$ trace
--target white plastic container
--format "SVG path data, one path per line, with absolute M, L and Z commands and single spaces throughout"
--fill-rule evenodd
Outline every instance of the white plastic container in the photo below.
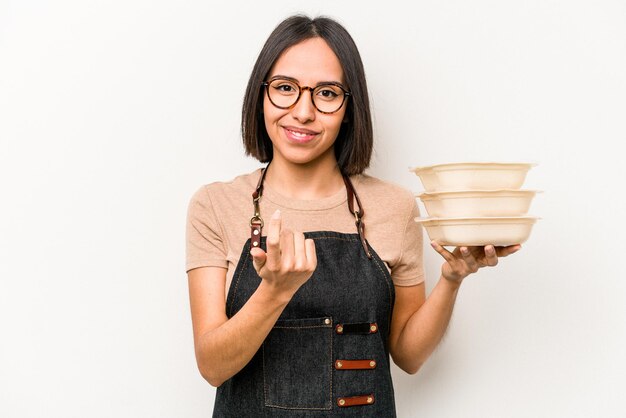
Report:
M 497 163 L 491 162 L 483 163 L 454 163 L 412 168 L 411 171 L 418 175 L 424 187 L 427 192 L 444 191 L 519 189 L 522 185 L 529 170 L 534 165 L 529 163 Z
M 415 218 L 416 222 L 421 223 L 425 228 L 431 240 L 437 241 L 440 245 L 459 246 L 483 246 L 487 245 L 504 246 L 524 243 L 529 237 L 532 227 L 538 218 L 527 216 L 520 217 L 487 217 L 465 218 Z
M 521 216 L 527 214 L 533 198 L 539 192 L 528 190 L 497 190 L 481 191 L 465 190 L 463 191 L 431 192 L 422 193 L 418 195 L 430 217 L 500 217 Z

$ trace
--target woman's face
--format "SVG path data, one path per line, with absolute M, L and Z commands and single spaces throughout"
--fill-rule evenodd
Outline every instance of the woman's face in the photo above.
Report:
M 295 106 L 289 109 L 281 109 L 274 106 L 265 92 L 263 105 L 265 126 L 273 145 L 273 158 L 292 164 L 309 164 L 329 161 L 336 164 L 333 146 L 341 127 L 345 114 L 347 102 L 337 112 L 330 114 L 320 113 L 311 102 L 311 90 L 304 90 Z M 275 63 L 267 79 L 281 75 L 294 80 L 301 86 L 314 87 L 323 82 L 336 82 L 345 85 L 342 67 L 336 55 L 322 38 L 312 38 L 301 42 L 285 50 Z

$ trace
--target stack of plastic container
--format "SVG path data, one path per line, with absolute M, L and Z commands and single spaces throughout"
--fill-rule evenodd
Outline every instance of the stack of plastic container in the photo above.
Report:
M 481 246 L 488 245 L 503 246 L 523 243 L 528 239 L 533 225 L 538 218 L 527 215 L 532 200 L 538 191 L 520 190 L 532 164 L 522 163 L 450 163 L 410 169 L 420 178 L 426 192 L 418 195 L 426 210 L 428 217 L 416 218 L 415 221 L 423 225 L 431 239 L 443 245 L 458 246 Z

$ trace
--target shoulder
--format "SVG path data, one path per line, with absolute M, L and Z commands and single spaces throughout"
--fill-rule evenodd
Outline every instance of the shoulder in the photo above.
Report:
M 421 226 L 413 220 L 420 215 L 416 198 L 413 192 L 398 184 L 367 175 L 360 175 L 355 178 L 355 187 L 364 208 L 364 219 L 367 238 L 380 257 L 390 269 L 394 284 L 405 286 L 417 284 L 421 279 L 422 274 L 421 261 L 422 235 Z
M 240 175 L 228 181 L 217 181 L 200 186 L 193 194 L 191 198 L 191 203 L 197 203 L 203 206 L 218 204 L 221 202 L 232 204 L 234 200 L 251 199 L 251 194 L 254 190 L 260 174 L 260 168 L 252 172 Z
M 414 193 L 400 185 L 390 181 L 385 180 L 366 174 L 360 174 L 362 175 L 354 176 L 353 184 L 360 198 L 365 205 L 365 201 L 370 202 L 377 206 L 381 205 L 388 210 L 395 209 L 405 213 L 412 210 L 416 203 Z
M 196 190 L 191 197 L 188 206 L 188 217 L 191 219 L 199 219 L 207 223 L 209 218 L 220 223 L 227 223 L 233 219 L 249 219 L 252 206 L 252 194 L 255 189 L 260 173 L 260 169 L 246 174 L 240 175 L 229 181 L 217 181 L 203 185 Z

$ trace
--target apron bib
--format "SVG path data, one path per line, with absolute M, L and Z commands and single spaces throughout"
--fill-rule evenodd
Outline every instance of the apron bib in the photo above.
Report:
M 395 295 L 392 280 L 383 262 L 363 237 L 362 209 L 349 178 L 345 177 L 350 209 L 355 215 L 358 233 L 350 234 L 328 231 L 306 232 L 305 237 L 316 241 L 317 267 L 310 279 L 298 290 L 253 358 L 242 370 L 220 386 L 217 390 L 213 416 L 222 418 L 299 417 L 372 417 L 383 418 L 396 416 L 388 348 L 387 344 Z M 238 312 L 255 291 L 262 280 L 255 271 L 249 252 L 252 246 L 259 246 L 266 251 L 265 237 L 261 238 L 261 221 L 258 209 L 258 201 L 261 195 L 264 171 L 255 192 L 255 215 L 251 222 L 251 238 L 245 244 L 228 293 L 226 308 L 229 319 Z M 359 211 L 354 211 L 352 205 L 353 195 L 357 200 Z

